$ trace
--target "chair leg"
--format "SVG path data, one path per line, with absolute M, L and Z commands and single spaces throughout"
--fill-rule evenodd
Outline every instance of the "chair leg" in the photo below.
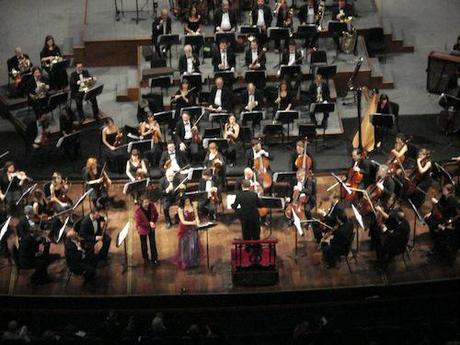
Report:
M 351 275 L 352 271 L 349 263 L 348 256 L 345 256 L 346 263 L 349 271 Z
M 70 282 L 72 275 L 72 273 L 69 269 L 67 276 L 65 286 L 65 291 L 67 291 L 67 288 Z

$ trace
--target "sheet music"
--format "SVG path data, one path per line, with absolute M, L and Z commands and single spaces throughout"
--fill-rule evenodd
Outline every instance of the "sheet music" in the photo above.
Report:
M 59 243 L 66 228 L 69 220 L 70 216 L 68 216 L 65 221 L 63 225 L 60 229 L 58 235 L 57 243 Z
M 75 204 L 72 209 L 75 210 L 84 200 L 89 194 L 93 192 L 93 188 L 90 188 L 89 190 L 85 192 Z
M 127 222 L 123 228 L 118 234 L 117 237 L 117 241 L 116 246 L 119 247 L 122 245 L 125 240 L 129 232 L 129 222 Z
M 361 215 L 353 204 L 352 203 L 352 208 L 356 219 L 358 223 L 362 229 L 365 229 L 364 222 L 363 224 L 363 219 Z
M 292 213 L 294 221 L 294 225 L 300 236 L 303 236 L 304 234 L 302 227 L 302 225 L 300 219 L 297 215 L 296 212 L 293 211 Z
M 227 194 L 227 209 L 232 209 L 232 205 L 234 204 L 236 199 L 236 195 L 234 194 Z M 241 205 L 237 205 L 239 206 L 236 208 L 240 209 L 241 207 Z
M 9 224 L 11 220 L 11 215 L 6 221 L 3 226 L 0 232 L 0 241 L 2 240 L 8 228 Z

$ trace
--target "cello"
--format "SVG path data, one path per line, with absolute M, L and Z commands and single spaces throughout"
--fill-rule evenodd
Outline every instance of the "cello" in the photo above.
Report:
M 272 176 L 270 172 L 269 171 L 269 167 L 270 163 L 269 158 L 259 153 L 259 157 L 255 158 L 254 157 L 253 168 L 257 176 L 257 180 L 261 185 L 263 189 L 264 190 L 268 190 L 272 185 Z M 262 151 L 261 149 L 259 152 Z
M 311 170 L 313 162 L 312 161 L 311 157 L 307 154 L 307 149 L 308 139 L 306 136 L 304 143 L 304 149 L 303 154 L 298 156 L 295 162 L 295 166 L 299 169 L 297 170 L 302 169 L 307 173 Z
M 365 154 L 364 151 L 361 155 L 360 159 L 354 162 L 353 166 L 348 170 L 347 177 L 345 183 L 351 190 L 352 188 L 351 194 L 349 194 L 342 185 L 341 188 L 341 195 L 342 199 L 349 201 L 353 201 L 357 196 L 357 191 L 352 189 L 355 189 L 358 188 L 364 176 L 363 175 L 360 171 L 355 171 L 355 168 L 357 168 L 359 164 L 360 160 L 365 158 Z
M 286 206 L 285 213 L 286 218 L 292 219 L 293 215 L 294 211 L 300 219 L 306 219 L 305 208 L 305 204 L 307 204 L 310 199 L 310 195 L 302 194 L 300 190 L 294 189 L 291 202 Z M 304 177 L 303 186 L 307 182 L 308 178 L 312 177 L 312 173 L 313 172 L 309 171 L 307 176 Z

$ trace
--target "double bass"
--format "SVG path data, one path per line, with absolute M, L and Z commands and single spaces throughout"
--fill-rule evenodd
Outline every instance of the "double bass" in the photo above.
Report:
M 300 190 L 294 189 L 291 202 L 286 206 L 285 213 L 286 218 L 292 219 L 293 215 L 294 211 L 300 219 L 306 219 L 305 209 L 305 205 L 310 201 L 310 195 L 302 195 Z M 307 177 L 306 175 L 303 183 L 307 182 L 308 178 L 312 177 L 312 173 L 310 170 Z
M 263 189 L 263 190 L 267 190 L 272 186 L 272 182 L 273 182 L 271 173 L 269 172 L 269 168 L 270 162 L 268 158 L 260 154 L 258 158 L 254 158 L 253 167 L 257 176 L 257 180 L 261 185 Z
M 304 143 L 304 149 L 303 154 L 298 156 L 295 162 L 295 166 L 299 169 L 297 170 L 302 169 L 307 173 L 311 170 L 312 166 L 312 161 L 311 157 L 307 154 L 307 149 L 308 139 L 306 136 Z

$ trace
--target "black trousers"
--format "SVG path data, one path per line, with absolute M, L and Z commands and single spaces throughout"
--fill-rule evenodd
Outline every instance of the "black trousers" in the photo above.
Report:
M 156 246 L 155 231 L 151 231 L 146 235 L 140 235 L 141 247 L 142 256 L 144 260 L 148 260 L 149 258 L 148 250 L 148 246 L 150 246 L 151 260 L 156 260 L 158 259 L 158 255 Z
M 98 259 L 103 259 L 107 258 L 107 257 L 111 242 L 111 238 L 106 232 L 103 236 L 102 242 L 102 246 L 97 256 Z M 85 250 L 92 255 L 94 255 L 95 251 L 95 247 L 94 249 L 96 243 L 95 243 L 90 242 L 85 244 Z
M 76 102 L 77 110 L 78 116 L 79 114 L 80 119 L 84 119 L 83 102 L 84 97 L 84 93 L 83 92 L 79 92 L 74 94 L 73 93 L 72 97 Z M 96 97 L 94 97 L 90 99 L 90 101 L 92 105 L 92 110 L 94 119 L 98 122 L 100 121 L 98 103 Z
M 175 200 L 176 202 L 175 198 L 168 197 L 164 197 L 163 200 L 163 208 L 165 221 L 168 223 L 171 223 L 171 220 L 169 212 L 170 207 L 174 204 Z
M 259 240 L 260 238 L 260 226 L 259 215 L 256 216 L 258 217 L 251 217 L 253 218 L 245 217 L 241 217 L 240 222 L 241 220 L 242 230 L 243 240 Z

